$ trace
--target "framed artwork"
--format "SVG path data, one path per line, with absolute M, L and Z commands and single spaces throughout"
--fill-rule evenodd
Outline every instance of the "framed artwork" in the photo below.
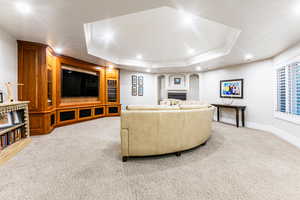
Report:
M 132 75 L 132 85 L 137 85 L 137 76 L 136 75 Z
M 4 113 L 6 114 L 1 114 L 0 117 L 0 128 L 5 128 L 9 127 L 13 125 L 12 118 L 12 114 L 10 113 Z
M 137 86 L 132 86 L 132 96 L 137 96 Z
M 243 97 L 243 79 L 236 79 L 232 80 L 221 80 L 220 83 L 220 98 L 238 98 L 242 99 Z
M 181 83 L 181 78 L 174 78 L 174 84 L 176 85 L 180 85 Z
M 0 92 L 0 103 L 3 103 L 3 94 L 4 93 Z
M 136 75 L 132 75 L 132 96 L 137 96 L 137 80 L 138 82 L 137 78 L 138 79 Z
M 143 86 L 143 76 L 139 76 L 138 79 L 138 84 L 139 86 Z
M 143 96 L 143 87 L 139 87 L 138 90 L 138 96 Z

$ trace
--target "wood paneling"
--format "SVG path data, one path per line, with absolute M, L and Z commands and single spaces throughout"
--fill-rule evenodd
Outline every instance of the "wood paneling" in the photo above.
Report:
M 121 113 L 107 113 L 108 109 L 107 105 L 114 106 L 118 106 L 120 112 L 120 96 L 119 69 L 108 69 L 105 67 L 90 63 L 66 56 L 56 56 L 52 48 L 46 45 L 37 43 L 22 41 L 18 41 L 18 66 L 19 64 L 18 77 L 19 83 L 23 83 L 24 85 L 18 87 L 19 91 L 19 100 L 26 100 L 30 101 L 29 108 L 31 129 L 32 135 L 46 134 L 52 131 L 56 126 L 60 126 L 105 116 L 117 116 Z M 82 97 L 78 98 L 61 98 L 61 69 L 63 65 L 71 66 L 75 69 L 98 73 L 100 79 L 99 84 L 99 97 L 86 98 Z M 107 80 L 117 80 L 117 98 L 116 102 L 108 102 L 107 93 Z M 67 110 L 74 110 L 76 113 L 76 119 L 63 122 L 60 119 L 60 112 Z M 81 119 L 78 118 L 79 110 L 85 108 L 92 108 L 92 116 Z M 95 115 L 94 110 L 97 107 L 103 107 L 104 111 L 103 115 Z M 48 104 L 48 93 L 52 94 L 52 104 Z M 51 115 L 54 115 L 55 119 L 55 124 L 51 125 Z M 48 82 L 51 82 L 52 77 L 52 88 L 48 86 Z M 47 90 L 50 88 L 51 92 Z

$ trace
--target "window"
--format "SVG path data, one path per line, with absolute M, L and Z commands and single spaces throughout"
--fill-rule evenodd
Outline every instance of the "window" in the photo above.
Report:
M 283 113 L 300 116 L 300 62 L 296 62 L 291 64 L 277 69 L 277 111 Z

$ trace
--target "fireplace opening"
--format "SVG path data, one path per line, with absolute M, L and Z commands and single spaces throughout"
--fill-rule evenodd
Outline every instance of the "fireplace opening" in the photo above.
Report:
M 168 99 L 172 99 L 185 100 L 187 99 L 187 93 L 168 93 Z

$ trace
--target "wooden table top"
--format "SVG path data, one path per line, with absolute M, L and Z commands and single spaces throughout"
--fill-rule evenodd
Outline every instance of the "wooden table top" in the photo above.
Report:
M 222 104 L 210 104 L 216 107 L 232 108 L 238 108 L 245 109 L 246 107 L 247 106 L 240 105 L 236 105 Z

